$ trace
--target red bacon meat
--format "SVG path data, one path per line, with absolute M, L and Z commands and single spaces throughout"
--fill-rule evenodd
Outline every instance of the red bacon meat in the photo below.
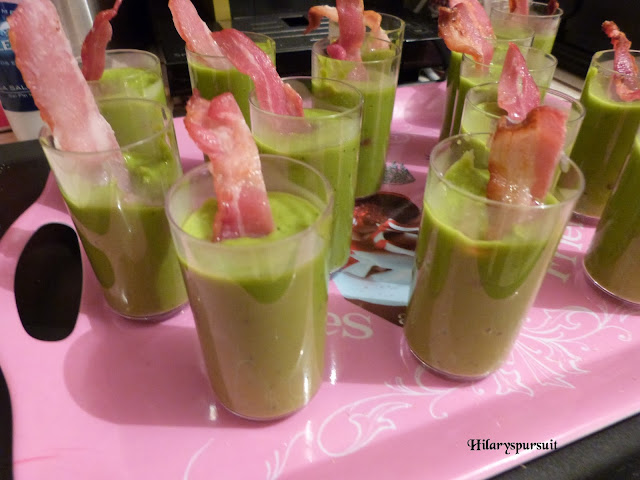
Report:
M 631 101 L 640 100 L 640 78 L 638 74 L 638 66 L 634 58 L 630 53 L 631 43 L 623 32 L 619 30 L 618 26 L 613 21 L 605 21 L 602 25 L 603 30 L 609 37 L 614 48 L 614 70 L 621 75 L 615 77 L 615 84 L 616 92 L 622 101 Z
M 329 18 L 329 21 L 338 22 L 338 15 L 336 7 L 334 7 L 327 5 L 318 5 L 311 7 L 308 11 L 307 15 L 308 21 L 308 25 L 303 33 L 307 34 L 313 31 L 318 28 L 320 24 L 323 17 Z
M 509 44 L 498 86 L 498 105 L 507 112 L 508 116 L 511 121 L 516 122 L 523 120 L 531 110 L 540 104 L 540 92 L 527 67 L 525 59 L 517 46 L 513 42 Z
M 517 124 L 509 124 L 506 117 L 501 118 L 491 141 L 488 169 L 490 173 L 490 179 L 487 188 L 487 198 L 507 203 L 528 205 L 543 202 L 552 183 L 563 148 L 566 130 L 567 113 L 545 105 L 536 107 L 530 111 L 525 120 Z
M 200 17 L 196 9 L 190 0 L 169 0 L 168 6 L 169 6 L 176 29 L 190 51 L 203 55 L 218 56 L 224 56 L 222 51 L 211 36 L 211 32 L 208 26 Z
M 210 101 L 204 100 L 196 90 L 186 105 L 185 127 L 196 144 L 210 159 L 209 167 L 212 173 L 218 208 L 214 220 L 213 241 L 244 237 L 258 237 L 266 235 L 274 230 L 274 224 L 262 175 L 258 150 L 250 130 L 232 94 L 228 92 L 215 97 Z
M 233 29 L 225 29 L 211 34 L 213 38 L 224 54 L 237 70 L 249 76 L 254 82 L 257 98 L 261 108 L 277 114 L 295 116 L 303 116 L 302 100 L 298 93 L 282 81 L 275 67 L 266 53 L 259 48 L 253 41 L 240 31 Z
M 334 22 L 339 24 L 339 20 L 337 8 L 327 5 L 312 6 L 308 11 L 308 25 L 303 34 L 307 34 L 319 27 L 322 18 L 325 17 Z M 363 14 L 365 26 L 369 28 L 373 37 L 388 42 L 390 40 L 385 31 L 381 26 L 382 18 L 380 14 L 372 10 L 365 10 Z M 374 48 L 380 48 L 387 45 L 383 43 L 380 45 L 374 45 Z
M 364 41 L 366 30 L 364 22 L 364 7 L 363 0 L 336 0 L 336 7 L 338 14 L 339 38 L 333 43 L 327 47 L 327 54 L 332 58 L 341 60 L 356 61 L 361 61 L 361 55 L 360 50 Z
M 55 6 L 48 0 L 23 0 L 7 21 L 10 27 L 9 37 L 16 59 L 16 63 L 31 93 L 43 119 L 51 129 L 58 148 L 65 151 L 88 152 L 105 151 L 119 148 L 112 129 L 100 113 L 89 87 L 73 55 L 70 43 L 63 30 Z
M 105 66 L 106 51 L 107 45 L 112 37 L 112 28 L 110 22 L 116 15 L 123 0 L 117 0 L 111 9 L 103 10 L 96 15 L 92 28 L 84 39 L 81 49 L 82 68 L 82 72 L 86 80 L 91 81 L 99 80 L 103 73 Z
M 449 7 L 439 7 L 438 30 L 440 36 L 450 50 L 470 55 L 479 63 L 488 63 L 493 55 L 493 46 L 490 40 L 495 37 L 488 17 L 482 6 L 475 0 L 452 0 Z
M 523 15 L 529 15 L 529 0 L 509 0 L 509 8 L 510 12 Z

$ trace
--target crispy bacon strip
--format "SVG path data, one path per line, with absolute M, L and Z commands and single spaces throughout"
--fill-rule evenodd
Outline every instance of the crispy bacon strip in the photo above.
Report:
M 327 47 L 327 54 L 332 58 L 341 60 L 356 61 L 361 61 L 361 57 L 360 50 L 364 41 L 366 30 L 364 22 L 364 7 L 363 0 L 336 0 L 336 7 L 338 14 L 339 37 L 337 41 Z
M 211 36 L 211 32 L 208 26 L 200 17 L 196 9 L 190 0 L 169 0 L 168 5 L 171 11 L 175 27 L 189 50 L 203 55 L 218 56 L 224 56 L 222 51 Z
M 24 0 L 7 20 L 9 24 L 9 38 L 16 57 L 16 63 L 40 111 L 41 116 L 51 129 L 57 145 L 61 150 L 81 152 L 96 152 L 119 148 L 112 129 L 100 113 L 91 91 L 76 62 L 69 42 L 62 28 L 55 6 L 48 0 Z
M 622 101 L 626 102 L 640 100 L 640 78 L 638 74 L 638 66 L 634 58 L 630 53 L 631 43 L 623 32 L 619 30 L 618 26 L 613 21 L 605 21 L 602 25 L 603 30 L 611 40 L 614 50 L 614 70 L 621 75 L 615 77 L 615 84 L 616 92 Z
M 318 5 L 310 8 L 307 15 L 308 19 L 308 25 L 303 34 L 307 34 L 317 29 L 321 23 L 323 17 L 329 18 L 329 21 L 338 22 L 338 15 L 336 7 L 334 7 L 327 5 Z
M 547 5 L 546 12 L 547 15 L 554 15 L 557 10 L 559 7 L 557 0 L 549 0 Z
M 257 98 L 262 108 L 276 114 L 296 116 L 303 116 L 302 98 L 291 86 L 284 84 L 277 71 L 267 54 L 258 47 L 253 41 L 240 31 L 230 28 L 212 33 L 212 36 L 225 55 L 235 67 L 239 71 L 249 76 L 254 82 Z
M 439 35 L 450 50 L 470 55 L 479 63 L 488 63 L 493 55 L 493 46 L 490 39 L 495 37 L 488 17 L 482 6 L 475 0 L 452 0 L 449 7 L 439 7 L 438 27 Z
M 459 4 L 465 4 L 470 9 L 475 26 L 481 33 L 483 35 L 488 38 L 493 38 L 494 34 L 489 17 L 483 5 L 476 0 L 449 0 L 449 7 L 453 8 Z
M 390 40 L 384 29 L 381 28 L 382 17 L 379 13 L 372 10 L 365 10 L 363 13 L 365 26 L 369 28 L 372 36 L 376 39 L 383 40 L 383 43 L 376 43 L 373 48 L 382 48 L 386 46 L 385 42 L 389 42 Z
M 508 49 L 505 59 L 498 86 L 498 104 L 503 110 L 507 111 L 508 116 L 511 121 L 516 122 L 523 120 L 531 110 L 540 104 L 540 92 L 527 67 L 525 59 L 517 46 L 513 43 L 509 43 Z
M 518 14 L 527 15 L 529 14 L 529 0 L 509 0 L 509 8 L 510 12 Z
M 328 5 L 320 5 L 311 7 L 308 12 L 308 25 L 304 32 L 305 35 L 318 28 L 323 17 L 328 18 L 330 22 L 339 23 L 338 13 L 336 8 Z M 365 10 L 363 13 L 365 26 L 369 28 L 373 37 L 384 41 L 383 43 L 373 45 L 373 48 L 383 48 L 390 40 L 385 30 L 381 28 L 382 17 L 379 13 L 372 10 Z
M 522 123 L 510 124 L 505 116 L 500 119 L 496 130 L 492 137 L 488 168 L 490 173 L 490 178 L 487 188 L 487 198 L 507 203 L 529 205 L 535 202 L 543 202 L 553 180 L 563 147 L 566 131 L 567 113 L 545 105 L 533 108 Z
M 116 15 L 123 0 L 116 0 L 113 7 L 99 12 L 95 17 L 93 25 L 84 40 L 81 49 L 82 72 L 86 80 L 91 81 L 99 80 L 103 73 L 105 67 L 106 51 L 107 45 L 112 37 L 112 28 L 110 22 Z
M 212 174 L 218 207 L 214 220 L 213 241 L 244 237 L 258 237 L 266 235 L 273 231 L 275 227 L 262 174 L 258 150 L 250 130 L 231 92 L 224 93 L 208 101 L 202 98 L 196 90 L 187 103 L 186 108 L 185 126 L 190 136 L 198 146 L 210 159 L 209 168 Z

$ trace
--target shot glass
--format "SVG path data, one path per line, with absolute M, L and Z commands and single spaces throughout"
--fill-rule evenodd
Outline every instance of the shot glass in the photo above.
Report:
M 376 193 L 381 185 L 384 176 L 391 124 L 399 71 L 401 55 L 396 45 L 367 36 L 361 50 L 362 62 L 333 59 L 327 55 L 326 49 L 330 42 L 328 38 L 316 42 L 312 48 L 312 76 L 334 79 L 344 81 L 352 85 L 363 93 L 363 108 L 360 151 L 356 188 L 356 197 L 362 197 Z M 370 42 L 384 42 L 387 47 L 371 49 Z
M 439 143 L 432 150 L 424 195 L 423 210 L 404 331 L 408 345 L 417 359 L 434 372 L 451 379 L 472 380 L 483 378 L 500 367 L 511 351 L 524 319 L 536 296 L 584 183 L 580 169 L 564 155 L 558 181 L 550 193 L 556 201 L 538 205 L 517 205 L 486 199 L 486 186 L 480 183 L 488 164 L 488 151 L 476 146 L 486 144 L 489 134 L 456 135 Z
M 305 113 L 304 117 L 278 115 L 260 107 L 254 91 L 250 96 L 251 128 L 260 152 L 281 155 L 297 159 L 315 167 L 326 177 L 333 188 L 335 198 L 333 212 L 333 232 L 330 243 L 329 264 L 330 271 L 335 271 L 347 262 L 350 252 L 353 213 L 355 202 L 355 191 L 359 154 L 363 96 L 354 86 L 332 79 L 308 77 L 291 77 L 282 79 L 302 96 Z
M 499 80 L 507 51 L 506 44 L 501 44 L 500 48 L 495 49 L 493 59 L 487 63 L 476 62 L 470 55 L 463 55 L 460 67 L 460 77 L 457 95 L 453 106 L 451 135 L 460 134 L 460 123 L 466 95 L 469 89 L 476 85 Z M 548 87 L 552 80 L 558 60 L 552 55 L 533 47 L 520 47 L 520 50 L 525 58 L 527 66 L 536 84 L 540 87 Z
M 588 278 L 599 288 L 613 297 L 636 306 L 640 305 L 640 198 L 637 193 L 640 189 L 640 138 L 636 138 L 630 155 L 622 171 L 615 187 L 603 211 L 592 241 L 584 259 L 584 267 Z
M 383 40 L 389 41 L 397 46 L 400 52 L 402 51 L 406 26 L 405 22 L 402 18 L 386 13 L 379 13 L 381 17 L 381 22 L 380 26 L 383 32 L 372 32 L 369 28 L 367 32 L 372 35 Z M 331 21 L 329 23 L 329 38 L 333 41 L 339 37 L 339 26 L 337 22 Z
M 529 2 L 529 15 L 510 12 L 508 0 L 492 2 L 490 13 L 490 20 L 493 28 L 498 30 L 508 28 L 527 26 L 531 27 L 534 31 L 533 47 L 537 48 L 547 53 L 551 52 L 557 33 L 563 12 L 562 8 L 557 8 L 553 14 L 547 14 L 547 2 Z
M 39 139 L 63 197 L 91 266 L 101 286 L 107 303 L 111 309 L 124 317 L 137 320 L 162 320 L 179 311 L 188 299 L 164 210 L 165 194 L 171 185 L 182 173 L 171 113 L 165 105 L 145 99 L 127 98 L 123 99 L 106 99 L 99 102 L 101 112 L 114 130 L 120 149 L 96 152 L 74 152 L 57 149 L 48 127 L 43 128 Z
M 225 92 L 231 92 L 236 100 L 244 116 L 246 122 L 250 125 L 249 96 L 255 85 L 249 76 L 240 72 L 223 56 L 202 55 L 191 51 L 187 48 L 186 53 L 189 73 L 192 89 L 197 89 L 202 97 L 208 100 Z M 267 54 L 275 66 L 276 60 L 276 45 L 274 40 L 266 35 L 253 32 L 242 32 L 247 36 Z
M 454 112 L 458 94 L 460 81 L 460 70 L 463 54 L 452 50 L 450 57 L 446 78 L 446 91 L 445 108 L 439 141 L 459 133 L 452 130 L 453 124 Z M 522 29 L 504 30 L 500 37 L 491 40 L 494 46 L 494 50 L 506 50 L 510 41 L 519 46 L 527 47 L 531 46 L 533 39 L 533 31 L 529 28 Z M 504 54 L 500 57 L 504 60 Z
M 149 99 L 167 105 L 166 83 L 163 76 L 161 62 L 157 56 L 148 51 L 132 49 L 115 49 L 106 51 L 105 62 L 105 69 L 100 80 L 90 81 L 88 83 L 94 96 L 97 100 L 109 98 L 138 97 Z M 82 60 L 78 57 L 78 64 L 82 65 Z
M 182 268 L 205 364 L 214 393 L 221 404 L 236 415 L 253 420 L 271 420 L 286 416 L 304 407 L 316 393 L 322 382 L 324 363 L 325 329 L 328 295 L 328 270 L 327 265 L 333 196 L 331 185 L 316 169 L 294 159 L 270 155 L 261 155 L 262 171 L 280 236 L 254 239 L 243 239 L 211 242 L 211 206 L 216 196 L 207 163 L 190 171 L 172 187 L 167 197 L 167 214 Z M 290 231 L 288 225 L 295 224 L 303 215 L 306 221 L 299 225 L 303 229 Z M 274 196 L 280 197 L 281 210 L 274 207 Z
M 498 82 L 492 82 L 484 84 L 477 85 L 469 89 L 466 95 L 461 121 L 460 134 L 494 132 L 500 117 L 507 114 L 498 104 Z M 546 87 L 539 87 L 540 92 L 541 104 L 554 107 L 566 113 L 568 117 L 566 122 L 565 153 L 570 154 L 585 114 L 585 109 L 581 102 L 571 96 L 557 90 Z
M 576 205 L 576 218 L 587 224 L 597 223 L 625 162 L 631 151 L 637 131 L 640 126 L 640 101 L 622 101 L 616 92 L 615 85 L 616 79 L 631 82 L 638 80 L 630 75 L 622 75 L 615 72 L 613 66 L 614 50 L 607 50 L 594 53 L 580 98 L 586 110 L 585 117 L 571 153 L 571 157 L 583 171 L 586 181 L 585 192 Z M 640 50 L 631 50 L 631 55 L 640 66 Z

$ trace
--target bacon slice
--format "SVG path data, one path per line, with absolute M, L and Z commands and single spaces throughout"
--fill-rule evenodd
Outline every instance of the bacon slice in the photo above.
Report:
M 266 235 L 274 230 L 274 223 L 261 170 L 259 153 L 251 132 L 232 94 L 228 91 L 208 101 L 199 96 L 197 89 L 187 103 L 186 108 L 185 126 L 190 136 L 198 146 L 210 159 L 209 167 L 212 174 L 218 208 L 214 220 L 213 237 L 214 241 L 243 237 L 258 237 Z
M 559 7 L 557 0 L 549 0 L 547 5 L 546 12 L 547 15 L 554 15 Z
M 508 116 L 511 121 L 516 122 L 523 120 L 531 110 L 540 104 L 540 93 L 538 88 L 526 65 L 526 61 L 519 49 L 514 43 L 509 43 L 508 49 L 505 59 L 498 86 L 498 104 L 503 110 L 507 111 Z
M 211 32 L 206 23 L 200 17 L 196 9 L 190 0 L 169 0 L 168 5 L 171 11 L 174 24 L 176 29 L 190 51 L 205 55 L 216 56 L 220 57 L 224 56 L 223 52 L 211 36 Z
M 542 105 L 532 109 L 522 123 L 510 124 L 505 116 L 499 120 L 497 129 L 492 138 L 489 157 L 489 166 L 490 178 L 487 188 L 487 198 L 507 203 L 528 205 L 543 201 L 552 183 L 564 144 L 567 114 L 552 107 Z
M 509 0 L 509 8 L 510 12 L 518 14 L 527 15 L 529 14 L 529 0 Z
M 336 0 L 336 7 L 338 14 L 339 37 L 337 41 L 327 47 L 327 54 L 332 58 L 341 60 L 356 61 L 361 61 L 361 55 L 360 50 L 364 41 L 366 30 L 364 22 L 364 7 L 363 0 Z
M 308 25 L 304 32 L 305 35 L 318 28 L 323 17 L 328 18 L 331 22 L 339 23 L 338 13 L 337 8 L 327 5 L 312 6 L 308 12 Z M 365 10 L 363 14 L 365 26 L 369 28 L 373 37 L 384 41 L 381 43 L 373 43 L 372 48 L 382 48 L 386 46 L 385 42 L 389 42 L 390 40 L 385 30 L 381 28 L 382 17 L 379 13 L 372 10 Z
M 614 50 L 614 70 L 621 75 L 615 77 L 615 85 L 616 91 L 621 100 L 626 102 L 640 100 L 640 78 L 638 74 L 638 66 L 634 58 L 630 53 L 631 43 L 623 32 L 619 30 L 618 26 L 613 21 L 605 21 L 602 25 L 603 30 L 611 40 Z
M 93 25 L 84 40 L 81 49 L 82 72 L 86 80 L 91 81 L 99 80 L 103 73 L 105 67 L 106 51 L 106 47 L 112 37 L 112 28 L 110 22 L 116 15 L 123 0 L 117 0 L 111 9 L 103 10 L 96 15 Z
M 261 108 L 280 115 L 303 116 L 302 98 L 291 86 L 284 84 L 277 71 L 267 54 L 258 47 L 253 41 L 240 31 L 230 28 L 212 33 L 212 36 L 225 55 L 235 67 L 239 71 L 249 76 L 254 82 L 257 98 Z
M 384 29 L 381 28 L 382 17 L 379 13 L 372 10 L 365 10 L 363 13 L 365 26 L 369 28 L 371 32 L 371 36 L 376 39 L 383 41 L 381 42 L 373 42 L 372 48 L 383 48 L 387 46 L 386 42 L 390 42 L 390 39 L 386 33 Z
M 449 0 L 449 6 L 452 8 L 459 4 L 465 4 L 470 10 L 472 14 L 474 24 L 481 34 L 489 38 L 493 38 L 494 34 L 492 26 L 488 15 L 483 5 L 478 0 Z
M 55 6 L 48 0 L 24 0 L 7 20 L 9 24 L 9 38 L 16 57 L 16 63 L 31 93 L 43 119 L 50 127 L 59 149 L 69 151 L 86 152 L 103 151 L 119 148 L 112 129 L 100 113 L 89 87 L 75 59 L 69 42 L 62 28 Z
M 336 7 L 334 7 L 327 5 L 318 5 L 310 8 L 307 13 L 308 21 L 308 25 L 303 33 L 307 34 L 313 31 L 318 28 L 321 23 L 322 18 L 325 17 L 329 19 L 329 21 L 338 22 L 338 15 Z
M 449 7 L 439 7 L 438 28 L 439 35 L 450 50 L 471 55 L 478 63 L 488 63 L 493 55 L 493 46 L 490 40 L 495 37 L 488 17 L 482 6 L 475 0 L 452 0 Z

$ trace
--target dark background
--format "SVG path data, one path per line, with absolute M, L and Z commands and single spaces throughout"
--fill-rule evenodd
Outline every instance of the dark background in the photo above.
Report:
M 571 480 L 640 480 L 640 414 L 498 476 L 494 480 L 566 479 Z M 631 40 L 637 39 L 636 47 L 640 47 L 640 0 L 558 0 L 565 11 L 553 52 L 559 59 L 559 68 L 584 77 L 594 51 L 610 48 L 610 42 L 601 29 L 602 21 L 614 20 Z M 108 48 L 139 48 L 157 52 L 165 65 L 172 95 L 177 98 L 191 94 L 183 43 L 174 28 L 166 0 L 129 0 L 123 2 L 119 13 L 113 21 L 114 37 Z M 300 34 L 306 25 L 305 14 L 309 7 L 323 2 L 286 0 L 282 1 L 231 0 L 234 24 L 259 27 L 266 18 L 276 27 L 273 33 L 279 48 L 276 62 L 280 75 L 309 74 L 310 42 Z M 366 1 L 364 7 L 400 16 L 407 21 L 407 38 L 404 44 L 400 83 L 421 81 L 420 72 L 427 68 L 441 75 L 446 70 L 448 52 L 437 35 L 437 25 L 428 8 L 417 13 L 412 10 L 418 0 L 403 1 Z M 36 141 L 0 146 L 0 171 L 4 170 L 0 192 L 0 204 L 5 206 L 0 223 L 7 226 L 37 197 L 49 168 Z M 0 480 L 11 478 L 11 420 L 8 395 L 0 373 Z M 192 0 L 201 16 L 213 30 L 221 27 L 216 22 L 211 0 Z M 20 179 L 25 175 L 20 169 L 38 169 L 40 176 L 29 173 L 29 178 L 40 178 L 32 193 Z M 20 148 L 20 168 L 8 168 Z M 113 0 L 100 0 L 100 8 L 111 8 Z

